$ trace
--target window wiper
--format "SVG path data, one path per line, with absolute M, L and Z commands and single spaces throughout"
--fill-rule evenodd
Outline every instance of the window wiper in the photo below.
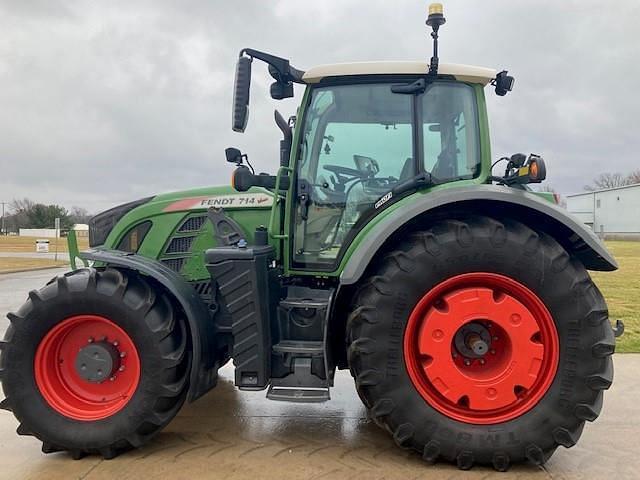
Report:
M 392 93 L 401 94 L 417 94 L 424 93 L 428 82 L 423 78 L 421 78 L 409 84 L 397 84 L 391 85 L 391 89 Z

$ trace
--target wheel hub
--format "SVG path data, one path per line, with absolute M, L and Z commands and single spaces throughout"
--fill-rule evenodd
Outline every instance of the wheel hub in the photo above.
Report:
M 535 405 L 545 393 L 555 376 L 559 352 L 557 333 L 551 315 L 538 297 L 524 286 L 507 277 L 488 273 L 473 273 L 454 277 L 440 284 L 426 294 L 416 306 L 409 319 L 405 333 L 404 346 L 405 361 L 410 378 L 418 391 L 429 404 L 446 415 L 461 421 L 479 424 L 497 423 L 517 417 Z
M 112 377 L 120 366 L 120 353 L 114 345 L 105 341 L 90 343 L 79 351 L 75 361 L 75 368 L 78 375 L 83 379 L 92 383 L 98 383 Z
M 471 322 L 461 327 L 456 333 L 454 339 L 455 348 L 458 354 L 464 357 L 475 358 L 481 358 L 489 352 L 491 343 L 491 334 L 488 327 L 484 324 L 479 322 Z
M 34 363 L 35 380 L 44 400 L 55 410 L 64 416 L 78 420 L 89 421 L 106 418 L 122 410 L 133 396 L 140 380 L 141 364 L 133 341 L 125 331 L 114 322 L 104 317 L 95 315 L 76 315 L 68 318 L 55 325 L 43 338 L 37 348 Z

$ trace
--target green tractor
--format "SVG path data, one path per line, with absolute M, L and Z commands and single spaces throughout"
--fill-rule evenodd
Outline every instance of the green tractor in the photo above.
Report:
M 27 301 L 13 314 L 1 349 L 0 376 L 6 397 L 0 406 L 13 412 L 19 422 L 18 433 L 38 437 L 45 453 L 66 450 L 75 458 L 96 453 L 108 458 L 147 442 L 173 419 L 185 401 L 192 402 L 215 387 L 219 368 L 232 358 L 238 389 L 265 390 L 268 399 L 295 402 L 328 402 L 336 369 L 350 369 L 357 392 L 374 422 L 390 432 L 398 446 L 417 451 L 427 462 L 449 461 L 466 470 L 476 463 L 504 470 L 517 461 L 543 464 L 559 446 L 574 446 L 586 422 L 597 419 L 612 379 L 616 329 L 609 323 L 607 305 L 586 270 L 613 271 L 618 265 L 596 236 L 547 197 L 533 192 L 527 185 L 545 180 L 545 164 L 540 156 L 516 154 L 506 159 L 505 175 L 493 176 L 484 88 L 490 83 L 501 96 L 512 90 L 514 79 L 504 71 L 438 62 L 438 30 L 445 20 L 440 5 L 434 4 L 427 16 L 435 48 L 430 62 L 352 63 L 297 70 L 285 59 L 251 49 L 240 51 L 234 85 L 233 130 L 243 132 L 247 123 L 252 62 L 265 61 L 274 80 L 270 90 L 272 99 L 292 98 L 295 83 L 306 87 L 297 115 L 286 120 L 276 111 L 275 120 L 283 135 L 278 174 L 256 174 L 246 155 L 233 147 L 226 150 L 226 160 L 235 164 L 232 187 L 211 187 L 149 197 L 102 212 L 90 221 L 90 250 L 79 253 L 72 235 L 69 240 L 73 270 L 30 292 Z

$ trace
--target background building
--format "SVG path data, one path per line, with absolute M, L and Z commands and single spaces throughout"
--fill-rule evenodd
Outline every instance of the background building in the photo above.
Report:
M 579 218 L 582 222 L 588 225 L 601 237 L 612 239 L 640 239 L 640 183 L 626 186 L 581 193 L 566 196 L 568 211 Z

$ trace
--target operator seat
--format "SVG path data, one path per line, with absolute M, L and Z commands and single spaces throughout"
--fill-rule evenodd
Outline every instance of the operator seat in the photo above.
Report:
M 405 161 L 398 181 L 401 182 L 408 180 L 412 178 L 414 174 L 414 163 L 412 157 L 408 157 Z

